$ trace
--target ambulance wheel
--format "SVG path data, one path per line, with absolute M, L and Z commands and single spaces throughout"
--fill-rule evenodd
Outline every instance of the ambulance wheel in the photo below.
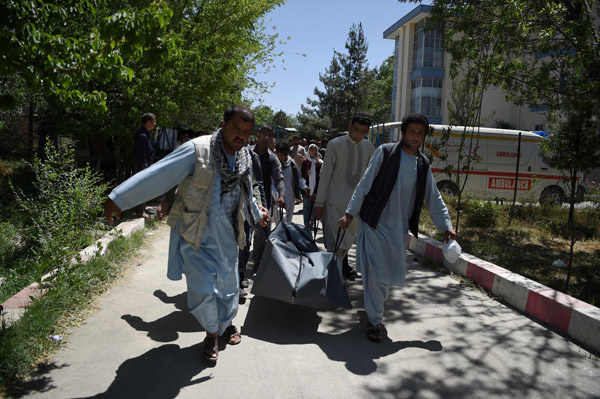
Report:
M 455 183 L 454 183 L 450 181 L 446 180 L 438 183 L 437 184 L 438 189 L 441 194 L 447 196 L 455 196 L 458 194 L 458 190 Z
M 540 196 L 540 201 L 539 199 L 540 204 L 561 205 L 563 204 L 565 198 L 564 191 L 560 187 L 556 186 L 552 186 L 545 188 L 542 192 Z

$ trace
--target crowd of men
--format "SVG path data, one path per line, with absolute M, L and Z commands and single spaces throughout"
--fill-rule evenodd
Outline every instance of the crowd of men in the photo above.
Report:
M 174 151 L 157 163 L 140 165 L 137 173 L 110 193 L 105 204 L 105 215 L 112 224 L 114 214 L 119 219 L 121 212 L 171 192 L 174 200 L 161 203 L 159 217 L 169 214 L 167 223 L 171 228 L 167 277 L 176 281 L 186 276 L 188 307 L 206 332 L 202 356 L 213 364 L 219 357 L 219 336 L 232 345 L 240 344 L 242 336 L 233 323 L 242 296 L 246 296 L 248 263 L 256 270 L 264 253 L 265 243 L 275 219 L 291 220 L 296 204 L 302 204 L 305 226 L 321 219 L 326 250 L 332 252 L 337 249 L 338 265 L 346 279 L 355 280 L 361 277 L 348 263 L 347 254 L 353 244 L 357 243 L 357 267 L 362 276 L 364 291 L 364 304 L 369 320 L 365 331 L 372 342 L 381 342 L 384 305 L 391 286 L 403 286 L 406 269 L 406 242 L 409 229 L 416 236 L 421 205 L 425 201 L 434 224 L 449 238 L 456 238 L 447 210 L 435 185 L 427 159 L 419 152 L 429 128 L 427 119 L 421 115 L 407 115 L 402 124 L 403 139 L 399 142 L 382 145 L 377 150 L 366 138 L 372 118 L 364 112 L 357 113 L 349 123 L 347 132 L 329 141 L 314 142 L 295 136 L 289 141 L 276 142 L 273 129 L 267 125 L 260 128 L 254 145 L 248 145 L 255 123 L 253 111 L 246 106 L 234 104 L 226 109 L 220 126 L 214 133 L 184 142 Z M 145 113 L 136 139 L 156 126 L 156 116 Z M 340 228 L 346 231 L 342 243 L 336 246 L 336 237 Z

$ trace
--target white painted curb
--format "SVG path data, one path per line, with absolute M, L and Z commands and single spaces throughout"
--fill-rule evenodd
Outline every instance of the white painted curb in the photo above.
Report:
M 596 307 L 493 264 L 466 253 L 462 254 L 457 262 L 450 264 L 443 257 L 442 249 L 443 243 L 421 234 L 418 239 L 409 233 L 409 249 L 414 252 L 424 257 L 443 264 L 449 270 L 473 281 L 489 292 L 499 297 L 518 310 L 570 337 L 596 353 L 600 353 L 600 309 Z
M 109 243 L 120 236 L 130 238 L 132 234 L 144 228 L 145 222 L 145 218 L 134 218 L 120 223 L 118 227 L 107 233 L 94 244 L 80 251 L 79 256 L 82 262 L 86 262 L 94 256 L 98 255 L 103 256 Z M 3 323 L 8 326 L 19 320 L 25 312 L 27 306 L 31 305 L 31 297 L 38 297 L 40 294 L 40 289 L 37 283 L 32 283 L 16 294 L 1 304 L 2 308 L 2 312 L 0 316 L 0 325 Z M 42 277 L 42 281 L 50 279 L 57 271 L 55 270 Z M 73 258 L 70 262 L 76 263 L 77 259 Z

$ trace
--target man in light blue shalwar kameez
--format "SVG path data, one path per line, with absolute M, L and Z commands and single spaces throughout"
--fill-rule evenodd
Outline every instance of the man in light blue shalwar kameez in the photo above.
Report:
M 105 206 L 105 215 L 112 222 L 112 213 L 131 208 L 141 202 L 157 197 L 180 183 L 177 198 L 169 216 L 169 224 L 171 228 L 167 278 L 179 281 L 186 274 L 188 307 L 207 333 L 203 353 L 209 361 L 216 361 L 218 354 L 217 335 L 224 335 L 230 344 L 240 343 L 241 337 L 232 322 L 237 312 L 239 300 L 239 276 L 237 271 L 238 245 L 243 237 L 243 221 L 247 220 L 266 225 L 267 215 L 252 196 L 248 151 L 245 147 L 254 126 L 254 116 L 251 110 L 243 106 L 233 105 L 227 109 L 222 127 L 210 136 L 204 136 L 187 142 L 159 162 L 132 177 L 111 192 Z
M 365 306 L 368 317 L 367 335 L 370 340 L 378 343 L 382 338 L 381 322 L 384 312 L 384 302 L 388 298 L 390 286 L 401 287 L 405 285 L 407 240 L 409 228 L 416 236 L 418 229 L 418 219 L 423 201 L 427 203 L 431 219 L 439 230 L 445 232 L 445 238 L 456 238 L 447 209 L 436 186 L 427 160 L 418 150 L 424 141 L 428 126 L 428 120 L 422 115 L 409 115 L 403 119 L 401 127 L 403 137 L 400 143 L 383 145 L 377 149 L 354 193 L 344 215 L 339 222 L 340 226 L 345 229 L 356 216 L 360 216 L 357 240 L 357 266 L 362 275 Z

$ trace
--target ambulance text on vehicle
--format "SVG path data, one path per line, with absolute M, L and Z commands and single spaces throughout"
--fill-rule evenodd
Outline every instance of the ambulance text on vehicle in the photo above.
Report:
M 461 173 L 460 183 L 461 187 L 468 172 L 464 193 L 480 198 L 512 200 L 516 186 L 518 202 L 538 202 L 563 203 L 568 196 L 569 190 L 564 173 L 546 164 L 540 154 L 540 146 L 545 137 L 532 132 L 506 129 L 468 127 L 430 124 L 431 133 L 426 139 L 423 150 L 432 154 L 431 168 L 439 190 L 445 195 L 456 195 L 459 189 L 456 183 L 456 174 Z M 401 122 L 394 122 L 383 125 L 376 125 L 371 127 L 372 137 L 381 138 L 376 132 L 386 132 L 395 129 L 391 139 L 398 142 L 401 138 L 400 128 Z M 472 155 L 470 169 L 463 169 L 469 150 Z M 462 153 L 463 157 L 459 168 L 459 154 L 463 133 L 465 137 Z M 445 132 L 449 139 L 441 146 Z M 519 159 L 519 167 L 517 179 L 517 159 Z M 519 150 L 519 132 L 521 134 Z

